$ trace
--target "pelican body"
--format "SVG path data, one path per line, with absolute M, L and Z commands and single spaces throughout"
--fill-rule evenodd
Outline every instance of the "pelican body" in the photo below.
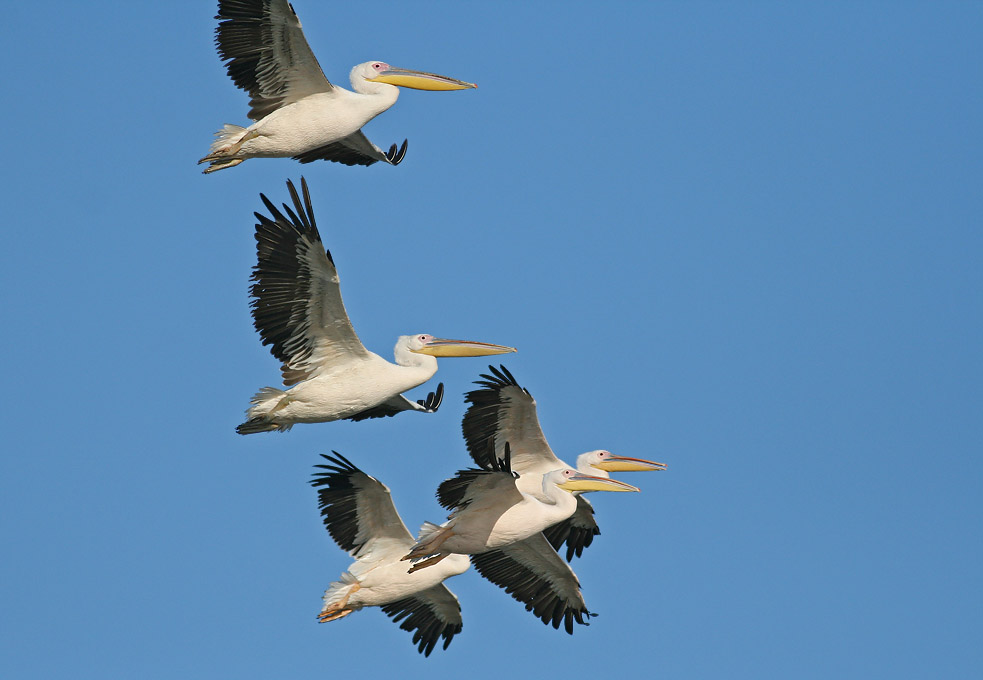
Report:
M 218 132 L 209 152 L 199 163 L 209 163 L 205 173 L 235 166 L 250 158 L 267 157 L 292 157 L 304 163 L 322 159 L 349 165 L 371 165 L 379 160 L 396 166 L 406 154 L 406 140 L 399 149 L 395 143 L 385 153 L 360 131 L 366 123 L 393 106 L 399 95 L 399 87 L 436 91 L 475 88 L 474 84 L 426 72 L 397 68 L 381 61 L 370 61 L 355 66 L 349 74 L 353 92 L 331 84 L 324 75 L 304 36 L 300 22 L 288 0 L 220 0 L 216 44 L 221 58 L 227 61 L 228 74 L 236 85 L 251 95 L 249 118 L 256 122 L 246 127 L 227 124 Z
M 337 620 L 365 607 L 378 606 L 395 621 L 403 621 L 400 627 L 414 633 L 413 641 L 426 657 L 442 637 L 444 650 L 462 627 L 461 609 L 457 599 L 442 581 L 468 570 L 470 563 L 465 555 L 453 555 L 436 567 L 410 574 L 401 558 L 415 543 L 396 510 L 387 487 L 355 466 L 345 457 L 333 451 L 334 456 L 322 455 L 327 464 L 315 466 L 322 471 L 313 476 L 311 483 L 318 490 L 319 506 L 325 527 L 337 544 L 355 558 L 355 562 L 326 590 L 319 618 L 320 623 Z
M 251 277 L 251 306 L 255 327 L 275 357 L 281 361 L 285 390 L 272 387 L 261 388 L 252 399 L 246 421 L 236 428 L 240 434 L 288 430 L 295 424 L 391 416 L 407 410 L 435 413 L 443 398 L 442 384 L 425 399 L 412 402 L 400 394 L 429 380 L 437 372 L 437 357 L 465 357 L 515 352 L 514 348 L 473 341 L 441 339 L 428 334 L 400 336 L 394 350 L 395 365 L 364 348 L 350 322 L 341 297 L 337 271 L 330 253 L 325 250 L 317 229 L 306 181 L 302 179 L 303 202 L 291 181 L 286 182 L 293 202 L 293 210 L 284 203 L 282 212 L 261 194 L 271 218 L 256 212 L 257 263 Z
M 522 493 L 536 495 L 540 493 L 539 477 L 556 469 L 573 470 L 589 475 L 608 478 L 610 471 L 645 471 L 666 470 L 666 464 L 638 458 L 619 456 L 601 448 L 578 455 L 575 468 L 558 458 L 551 449 L 539 424 L 536 402 L 527 389 L 520 386 L 507 368 L 489 366 L 490 374 L 482 374 L 476 384 L 482 388 L 467 393 L 465 398 L 469 405 L 462 421 L 462 428 L 468 450 L 474 462 L 484 469 L 494 469 L 497 459 L 503 455 L 506 444 L 510 447 L 511 469 L 520 475 L 515 484 Z M 593 517 L 594 511 L 590 503 L 577 490 L 576 511 L 556 524 L 545 529 L 546 536 L 557 551 L 566 543 L 568 561 L 582 553 L 600 531 Z

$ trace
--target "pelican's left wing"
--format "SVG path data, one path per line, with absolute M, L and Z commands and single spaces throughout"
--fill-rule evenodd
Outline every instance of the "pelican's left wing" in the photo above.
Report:
M 388 152 L 383 152 L 381 148 L 372 143 L 359 129 L 350 135 L 334 142 L 304 152 L 293 157 L 302 163 L 308 163 L 318 160 L 334 161 L 349 166 L 357 165 L 368 166 L 382 160 L 391 165 L 398 165 L 403 159 L 406 153 L 408 141 L 404 139 L 403 145 L 399 146 L 392 144 Z
M 460 605 L 455 595 L 442 583 L 405 598 L 380 607 L 395 622 L 401 622 L 400 629 L 413 632 L 413 642 L 418 644 L 418 650 L 427 657 L 433 650 L 440 638 L 444 638 L 443 649 L 447 649 L 453 637 L 462 630 L 463 626 Z
M 373 559 L 373 553 L 380 557 L 389 554 L 403 554 L 414 544 L 414 539 L 403 523 L 392 501 L 389 489 L 379 481 L 363 472 L 342 455 L 334 451 L 332 456 L 320 454 L 327 464 L 314 466 L 324 472 L 315 473 L 310 482 L 318 491 L 319 507 L 324 525 L 332 537 L 339 546 L 357 559 Z
M 443 383 L 439 383 L 435 392 L 430 392 L 426 399 L 413 402 L 401 395 L 397 395 L 379 405 L 356 414 L 346 419 L 356 421 L 367 419 L 393 416 L 403 411 L 410 410 L 422 411 L 426 413 L 433 413 L 437 411 L 442 401 L 444 390 Z
M 462 429 L 469 454 L 480 467 L 490 469 L 495 461 L 503 455 L 506 442 L 511 446 L 511 468 L 521 474 L 533 468 L 548 465 L 548 469 L 557 469 L 567 467 L 552 451 L 539 424 L 535 400 L 527 390 L 520 386 L 510 372 L 503 365 L 499 369 L 489 365 L 490 374 L 480 374 L 482 380 L 476 382 L 481 388 L 467 393 L 464 398 L 469 405 L 462 421 Z
M 588 500 L 582 495 L 577 495 L 577 508 L 572 516 L 546 529 L 543 533 L 553 548 L 559 552 L 565 542 L 567 546 L 566 560 L 571 562 L 574 556 L 581 557 L 584 549 L 592 544 L 594 536 L 599 535 L 600 531 L 594 517 L 594 509 Z
M 471 561 L 482 576 L 502 588 L 515 599 L 524 604 L 527 611 L 531 611 L 546 624 L 558 629 L 562 623 L 568 633 L 573 634 L 574 623 L 589 625 L 586 619 L 593 615 L 586 607 L 576 575 L 551 546 L 541 532 L 532 537 L 492 551 L 471 555 Z
M 284 384 L 289 386 L 319 374 L 326 369 L 375 356 L 366 350 L 352 327 L 341 297 L 338 274 L 330 254 L 323 246 L 315 221 L 306 180 L 302 178 L 303 203 L 291 180 L 286 182 L 295 209 L 283 204 L 283 213 L 262 193 L 262 199 L 271 217 L 256 213 L 257 262 L 251 276 L 250 301 L 254 323 L 264 345 L 269 344 L 273 355 L 281 361 Z
M 279 108 L 313 94 L 331 92 L 334 88 L 325 76 L 306 40 L 298 17 L 287 0 L 220 0 L 217 18 L 220 22 L 216 30 L 216 45 L 221 59 L 226 60 L 227 71 L 236 86 L 248 92 L 251 98 L 248 118 L 258 121 Z

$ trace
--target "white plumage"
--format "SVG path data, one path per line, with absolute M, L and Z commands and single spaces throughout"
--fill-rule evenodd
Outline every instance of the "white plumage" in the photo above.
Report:
M 257 263 L 252 274 L 251 303 L 255 327 L 275 357 L 281 361 L 285 390 L 265 386 L 252 398 L 246 421 L 236 429 L 241 434 L 290 429 L 294 424 L 386 417 L 408 410 L 433 413 L 441 405 L 443 385 L 425 399 L 413 402 L 400 394 L 429 380 L 437 370 L 436 356 L 452 357 L 477 356 L 515 352 L 514 348 L 473 341 L 443 339 L 424 334 L 400 336 L 395 347 L 395 365 L 366 349 L 355 333 L 342 302 L 337 271 L 331 257 L 322 244 L 315 220 L 306 181 L 302 179 L 303 202 L 290 180 L 286 183 L 293 202 L 293 210 L 284 203 L 282 212 L 261 194 L 271 218 L 256 212 Z
M 521 492 L 535 495 L 539 493 L 539 477 L 556 469 L 576 470 L 585 474 L 606 477 L 609 471 L 632 471 L 665 470 L 666 464 L 646 460 L 615 455 L 606 450 L 594 450 L 578 455 L 575 469 L 556 456 L 549 445 L 539 424 L 536 402 L 528 391 L 519 385 L 507 368 L 489 366 L 490 374 L 482 374 L 476 383 L 480 388 L 467 393 L 465 398 L 469 405 L 462 421 L 462 429 L 469 453 L 476 464 L 485 469 L 494 469 L 498 459 L 504 455 L 506 444 L 510 447 L 511 469 L 519 474 L 517 486 Z M 589 501 L 577 492 L 577 509 L 567 518 L 544 530 L 545 536 L 557 551 L 566 543 L 568 560 L 580 555 L 600 532 L 593 517 L 594 511 Z
M 453 554 L 468 554 L 479 573 L 506 590 L 542 620 L 558 628 L 562 622 L 571 634 L 574 622 L 583 624 L 590 615 L 583 600 L 577 579 L 570 567 L 564 563 L 542 534 L 544 529 L 570 516 L 578 506 L 573 491 L 638 491 L 635 487 L 618 481 L 584 474 L 571 469 L 556 470 L 538 477 L 540 487 L 538 495 L 519 491 L 517 475 L 511 472 L 509 447 L 506 443 L 504 456 L 492 470 L 463 470 L 441 484 L 437 494 L 440 505 L 452 511 L 444 525 L 424 524 L 413 547 L 402 559 L 414 561 L 411 573 L 431 568 Z
M 413 641 L 423 655 L 428 655 L 442 637 L 445 650 L 463 625 L 459 601 L 442 581 L 469 569 L 468 557 L 461 555 L 452 556 L 434 568 L 410 574 L 401 558 L 415 542 L 396 511 L 387 487 L 355 466 L 335 451 L 334 456 L 322 455 L 327 464 L 315 466 L 323 471 L 315 474 L 310 483 L 318 490 L 319 504 L 324 525 L 337 544 L 355 558 L 355 562 L 325 592 L 322 609 L 318 617 L 321 622 L 334 621 L 365 607 L 378 606 L 405 630 L 413 632 Z
M 329 83 L 304 37 L 300 21 L 287 0 L 220 0 L 215 44 L 233 82 L 251 96 L 249 118 L 256 122 L 246 127 L 227 124 L 218 132 L 208 154 L 198 162 L 210 164 L 203 172 L 208 173 L 237 165 L 250 158 L 267 157 L 292 157 L 304 163 L 320 159 L 351 165 L 371 165 L 379 160 L 396 166 L 406 154 L 406 140 L 399 149 L 394 143 L 386 153 L 370 141 L 361 131 L 362 126 L 392 106 L 399 96 L 398 86 L 429 90 L 448 90 L 474 88 L 473 84 L 434 74 L 397 68 L 380 61 L 365 62 L 354 67 L 349 74 L 353 92 Z

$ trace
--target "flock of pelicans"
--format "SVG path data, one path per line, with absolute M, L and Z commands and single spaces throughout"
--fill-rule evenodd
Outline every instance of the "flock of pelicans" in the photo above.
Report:
M 356 560 L 326 591 L 319 621 L 333 621 L 367 606 L 377 606 L 412 634 L 419 651 L 428 656 L 442 638 L 444 649 L 462 628 L 460 604 L 443 582 L 472 565 L 546 623 L 570 632 L 591 617 L 569 563 L 600 533 L 585 493 L 595 491 L 639 491 L 636 487 L 608 477 L 611 471 L 665 470 L 665 464 L 595 450 L 579 455 L 574 467 L 555 457 L 538 423 L 535 401 L 505 367 L 490 367 L 465 398 L 468 405 L 462 425 L 467 450 L 477 467 L 460 471 L 439 485 L 436 499 L 451 513 L 444 524 L 425 523 L 415 539 L 399 517 L 387 487 L 339 454 L 326 455 L 310 483 L 317 489 L 322 519 L 331 537 Z M 296 424 L 387 417 L 406 411 L 436 412 L 444 397 L 443 383 L 421 401 L 409 400 L 401 394 L 428 381 L 437 371 L 436 357 L 473 357 L 515 352 L 514 348 L 482 342 L 444 339 L 425 334 L 400 336 L 395 347 L 395 365 L 363 347 L 344 309 L 336 267 L 318 232 L 307 184 L 302 178 L 300 191 L 288 180 L 289 202 L 279 208 L 261 193 L 268 215 L 256 213 L 257 262 L 251 277 L 250 298 L 255 328 L 281 364 L 284 389 L 265 387 L 257 392 L 237 433 L 284 432 Z M 224 125 L 204 159 L 206 174 L 259 157 L 292 157 L 304 163 L 323 158 L 345 164 L 400 163 L 408 143 L 384 152 L 365 137 L 360 127 L 397 101 L 398 86 L 434 90 L 466 89 L 475 85 L 433 74 L 396 68 L 382 62 L 366 62 L 351 70 L 352 92 L 328 83 L 304 37 L 296 14 L 287 0 L 220 0 L 216 43 L 233 82 L 250 94 L 252 126 Z M 567 563 L 557 552 L 565 548 Z

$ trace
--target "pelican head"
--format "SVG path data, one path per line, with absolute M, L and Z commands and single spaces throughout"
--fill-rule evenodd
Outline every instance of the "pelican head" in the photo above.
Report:
M 638 492 L 638 488 L 623 482 L 605 477 L 594 476 L 585 474 L 572 469 L 564 469 L 551 472 L 546 476 L 547 480 L 554 483 L 560 488 L 570 492 L 601 491 Z
M 516 348 L 475 341 L 444 339 L 425 334 L 409 336 L 402 336 L 397 346 L 405 342 L 405 345 L 410 352 L 438 357 L 469 357 L 501 354 L 515 352 Z
M 655 462 L 637 458 L 618 456 L 606 450 L 596 450 L 579 455 L 577 462 L 578 469 L 591 468 L 607 472 L 618 471 L 641 471 L 666 470 L 667 466 L 663 463 Z
M 456 90 L 476 88 L 474 84 L 431 73 L 393 67 L 384 62 L 376 61 L 361 63 L 353 68 L 350 77 L 353 86 L 358 92 L 360 83 L 364 81 L 387 84 L 421 90 L 439 91 Z

